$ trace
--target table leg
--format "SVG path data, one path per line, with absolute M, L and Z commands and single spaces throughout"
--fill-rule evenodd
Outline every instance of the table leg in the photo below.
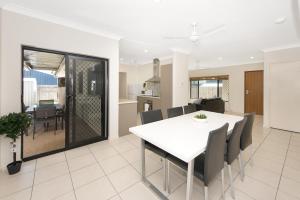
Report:
M 192 160 L 188 163 L 187 179 L 187 183 L 186 196 L 186 200 L 191 200 L 192 198 L 193 182 L 194 165 L 194 164 L 194 159 Z
M 142 138 L 141 141 L 141 170 L 142 180 L 144 183 L 145 179 L 145 142 Z

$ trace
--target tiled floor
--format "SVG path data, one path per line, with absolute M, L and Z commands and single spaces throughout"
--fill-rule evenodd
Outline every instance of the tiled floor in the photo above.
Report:
M 8 176 L 4 171 L 0 175 L 0 200 L 99 200 L 103 199 L 120 200 L 147 200 L 158 199 L 150 190 L 141 183 L 140 178 L 139 139 L 131 134 L 114 141 L 107 141 L 72 150 L 24 163 L 22 170 L 18 175 Z M 238 175 L 239 170 L 237 162 L 233 163 L 234 184 L 236 191 L 236 199 L 241 200 L 300 200 L 300 134 L 262 128 L 262 118 L 257 117 L 253 131 L 253 138 L 255 150 L 253 157 L 254 162 L 252 167 L 249 161 L 250 151 L 245 151 L 244 158 L 247 162 L 245 179 L 242 183 Z M 148 177 L 158 188 L 162 188 L 162 167 L 160 159 L 148 151 L 146 157 L 146 173 Z M 171 169 L 171 186 L 172 192 L 169 196 L 170 200 L 184 199 L 186 184 L 185 174 Z M 220 176 L 209 187 L 209 199 L 220 199 L 221 189 Z M 202 183 L 195 178 L 194 182 L 193 199 L 204 199 Z M 226 199 L 231 200 L 228 184 L 227 167 L 226 170 Z

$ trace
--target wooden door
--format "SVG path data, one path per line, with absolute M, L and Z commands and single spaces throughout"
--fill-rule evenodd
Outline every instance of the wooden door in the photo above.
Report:
M 245 72 L 245 113 L 255 112 L 258 115 L 263 115 L 263 70 L 259 70 L 261 71 L 249 71 Z

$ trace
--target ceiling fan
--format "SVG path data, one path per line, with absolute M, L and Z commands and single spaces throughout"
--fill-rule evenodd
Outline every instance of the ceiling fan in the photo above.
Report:
M 202 39 L 206 37 L 212 36 L 213 35 L 219 32 L 224 30 L 225 29 L 225 25 L 223 24 L 215 27 L 211 29 L 206 30 L 202 32 L 199 32 L 198 29 L 198 24 L 195 22 L 191 24 L 192 28 L 192 32 L 191 35 L 187 36 L 177 36 L 179 37 L 165 36 L 162 38 L 167 39 L 178 40 L 182 39 L 185 40 L 189 40 L 193 42 L 193 43 L 197 43 Z

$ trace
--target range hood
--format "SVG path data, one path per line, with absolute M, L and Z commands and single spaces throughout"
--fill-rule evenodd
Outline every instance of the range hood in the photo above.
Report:
M 159 83 L 160 81 L 159 72 L 160 64 L 160 60 L 158 58 L 154 58 L 153 63 L 153 77 L 151 78 L 144 82 L 156 83 Z

